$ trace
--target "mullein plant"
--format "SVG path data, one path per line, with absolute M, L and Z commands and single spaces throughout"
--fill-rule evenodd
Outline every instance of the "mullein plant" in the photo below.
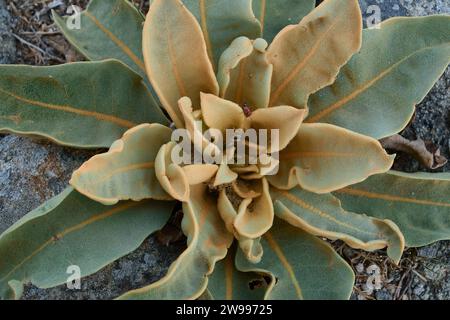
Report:
M 450 237 L 450 174 L 441 173 L 403 173 L 390 171 L 394 157 L 386 153 L 379 140 L 399 133 L 409 122 L 416 107 L 450 63 L 450 17 L 392 18 L 373 29 L 363 30 L 361 13 L 357 0 L 325 0 L 317 8 L 313 0 L 294 1 L 280 0 L 153 0 L 147 18 L 126 0 L 93 0 L 80 16 L 80 28 L 69 27 L 67 20 L 54 14 L 54 19 L 68 40 L 90 61 L 48 67 L 0 65 L 0 131 L 42 137 L 62 145 L 80 148 L 109 148 L 108 152 L 94 156 L 73 173 L 69 188 L 19 220 L 0 236 L 0 298 L 19 299 L 27 282 L 44 289 L 66 283 L 68 265 L 79 265 L 83 277 L 94 273 L 135 249 L 150 235 L 163 227 L 176 207 L 182 204 L 182 230 L 187 238 L 187 247 L 161 280 L 123 294 L 119 299 L 195 299 L 201 296 L 217 299 L 348 299 L 353 289 L 354 275 L 350 267 L 323 238 L 342 241 L 354 248 L 370 251 L 386 248 L 391 261 L 398 264 L 405 246 L 417 247 Z M 279 129 L 279 143 L 264 147 L 270 156 L 278 152 L 277 173 L 261 163 L 232 164 L 225 158 L 219 163 L 178 164 L 170 157 L 177 145 L 172 139 L 172 128 L 185 129 L 200 140 L 193 144 L 194 151 L 208 144 L 203 135 L 204 129 Z

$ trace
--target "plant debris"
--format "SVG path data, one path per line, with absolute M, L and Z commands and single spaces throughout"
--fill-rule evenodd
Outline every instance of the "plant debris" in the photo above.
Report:
M 398 134 L 385 138 L 380 141 L 383 147 L 390 150 L 404 152 L 409 154 L 416 158 L 424 166 L 428 169 L 436 170 L 442 167 L 447 164 L 448 160 L 442 154 L 441 156 L 440 148 L 436 146 L 430 141 L 425 141 L 419 138 L 413 141 L 407 139 Z
M 437 242 L 431 246 L 422 248 L 410 248 L 405 251 L 399 265 L 395 265 L 382 251 L 367 252 L 353 249 L 341 241 L 335 241 L 331 244 L 339 254 L 348 262 L 355 272 L 356 278 L 352 300 L 410 300 L 433 299 L 450 299 L 448 290 L 450 275 L 450 262 L 448 254 L 448 241 Z
M 17 64 L 40 65 L 53 65 L 84 60 L 84 57 L 81 55 L 69 44 L 53 21 L 51 15 L 52 10 L 63 16 L 73 14 L 73 5 L 83 10 L 89 2 L 89 0 L 42 0 L 38 1 L 32 0 L 6 0 L 7 7 L 13 18 L 12 35 L 17 41 Z M 133 2 L 140 10 L 144 12 L 148 11 L 149 5 L 149 1 L 141 0 L 134 0 Z

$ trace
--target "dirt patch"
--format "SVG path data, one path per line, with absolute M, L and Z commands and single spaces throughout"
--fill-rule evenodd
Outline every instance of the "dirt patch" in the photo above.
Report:
M 12 16 L 12 35 L 16 40 L 17 50 L 16 63 L 21 64 L 44 65 L 51 65 L 82 60 L 82 56 L 77 53 L 68 43 L 64 38 L 52 20 L 51 15 L 51 9 L 55 10 L 59 15 L 68 13 L 69 3 L 84 8 L 88 2 L 87 0 L 61 1 L 42 1 L 38 2 L 30 0 L 6 0 L 7 7 Z
M 352 249 L 340 241 L 331 243 L 337 252 L 350 264 L 354 271 L 356 276 L 354 291 L 351 298 L 356 300 L 450 300 L 450 258 L 449 251 L 450 241 L 441 241 L 429 246 L 421 248 L 410 248 L 405 251 L 399 265 L 395 265 L 386 255 L 384 250 L 372 252 L 368 252 Z

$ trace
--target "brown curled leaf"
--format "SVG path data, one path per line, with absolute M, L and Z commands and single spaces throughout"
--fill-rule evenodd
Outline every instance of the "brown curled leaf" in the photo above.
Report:
M 409 140 L 405 138 L 398 134 L 379 140 L 384 148 L 387 149 L 404 152 L 411 155 L 419 161 L 423 165 L 427 168 L 434 170 L 442 167 L 449 162 L 447 158 L 440 154 L 440 149 L 431 143 L 427 143 L 423 140 L 419 138 L 415 140 Z

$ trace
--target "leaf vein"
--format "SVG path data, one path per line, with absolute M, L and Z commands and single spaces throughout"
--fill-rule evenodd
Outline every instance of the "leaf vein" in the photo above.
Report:
M 84 14 L 103 32 L 107 35 L 107 37 L 111 39 L 126 55 L 130 57 L 130 58 L 141 70 L 145 72 L 145 66 L 143 61 L 137 57 L 127 45 L 122 41 L 118 38 L 109 30 L 94 16 L 89 12 L 85 10 Z
M 370 80 L 365 83 L 350 94 L 342 98 L 333 104 L 326 107 L 321 111 L 310 118 L 304 121 L 308 123 L 317 122 L 324 117 L 342 107 L 347 103 L 353 100 L 373 86 L 379 81 L 385 77 L 394 69 L 417 53 L 425 50 L 433 48 L 433 46 L 429 46 L 421 49 L 408 55 L 377 75 L 377 76 Z
M 365 230 L 360 229 L 354 226 L 344 222 L 340 221 L 329 214 L 319 209 L 297 197 L 285 191 L 277 190 L 276 192 L 288 200 L 297 205 L 334 223 L 343 227 L 362 233 L 379 236 L 377 233 L 372 232 Z
M 130 202 L 125 204 L 121 205 L 97 215 L 90 218 L 78 224 L 68 228 L 58 233 L 54 236 L 49 239 L 40 246 L 29 255 L 26 257 L 10 271 L 4 276 L 0 278 L 0 282 L 4 282 L 10 275 L 14 273 L 18 270 L 31 259 L 42 251 L 51 244 L 55 242 L 55 239 L 60 240 L 71 233 L 75 232 L 89 225 L 107 218 L 112 216 L 125 210 L 136 206 L 142 203 Z
M 302 300 L 304 299 L 303 296 L 302 291 L 297 278 L 293 269 L 293 268 L 284 254 L 282 250 L 270 232 L 267 232 L 264 236 L 272 250 L 273 250 L 288 273 L 292 283 L 294 287 L 298 298 Z
M 423 200 L 404 197 L 385 194 L 372 192 L 363 190 L 356 189 L 347 187 L 334 192 L 338 193 L 351 195 L 370 198 L 375 199 L 385 200 L 397 202 L 414 203 L 414 204 L 427 205 L 445 207 L 450 207 L 450 203 L 432 201 L 430 200 Z
M 136 124 L 130 121 L 119 118 L 114 116 L 96 112 L 94 111 L 89 111 L 76 108 L 64 105 L 59 105 L 47 103 L 39 101 L 32 100 L 18 95 L 0 88 L 0 92 L 22 102 L 35 106 L 49 109 L 78 114 L 79 115 L 89 117 L 93 117 L 99 120 L 105 121 L 109 122 L 114 123 L 122 127 L 129 128 L 136 126 Z
M 318 38 L 316 42 L 309 51 L 304 58 L 300 61 L 298 63 L 284 80 L 280 84 L 276 90 L 274 90 L 271 99 L 270 105 L 273 105 L 274 103 L 288 86 L 295 77 L 302 71 L 309 61 L 320 47 L 320 45 L 327 35 L 332 30 L 339 20 L 337 18 L 324 33 Z

